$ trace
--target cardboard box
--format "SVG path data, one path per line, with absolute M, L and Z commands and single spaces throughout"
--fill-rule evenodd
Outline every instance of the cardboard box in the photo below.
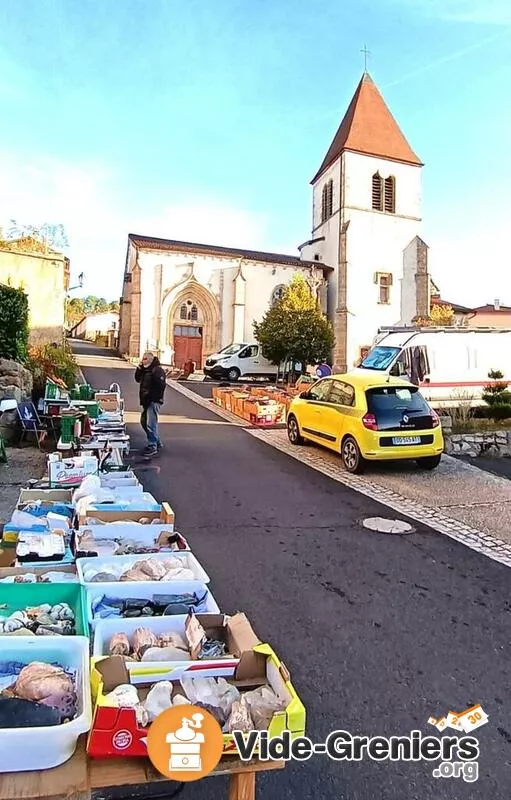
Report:
M 91 684 L 94 706 L 92 727 L 88 737 L 87 754 L 93 758 L 124 757 L 147 757 L 146 745 L 148 728 L 138 727 L 135 710 L 108 706 L 104 697 L 118 685 L 130 682 L 130 674 L 122 657 L 115 656 L 104 659 L 92 659 Z M 291 682 L 288 671 L 268 644 L 260 644 L 253 648 L 254 661 L 252 674 L 236 671 L 234 677 L 229 681 L 239 688 L 248 690 L 268 684 L 286 704 L 285 709 L 274 714 L 268 729 L 270 737 L 280 736 L 284 730 L 289 730 L 293 739 L 305 735 L 306 711 Z M 232 734 L 223 734 L 224 755 L 238 755 Z M 150 685 L 137 687 L 142 701 L 145 697 Z M 180 683 L 173 681 L 175 693 L 183 693 Z
M 22 489 L 18 498 L 17 507 L 19 509 L 28 503 L 32 503 L 40 501 L 43 505 L 47 503 L 53 503 L 72 504 L 73 489 L 52 489 L 48 490 L 36 489 Z
M 133 634 L 137 628 L 143 627 L 152 630 L 156 635 L 171 632 L 179 633 L 189 645 L 190 656 L 188 661 L 127 662 L 126 667 L 130 675 L 130 682 L 136 685 L 147 683 L 146 672 L 156 664 L 159 670 L 168 667 L 168 674 L 160 673 L 155 680 L 178 680 L 183 675 L 195 675 L 199 669 L 201 677 L 217 676 L 221 675 L 226 678 L 234 677 L 235 671 L 238 677 L 254 675 L 254 670 L 261 669 L 257 662 L 261 657 L 254 652 L 254 647 L 261 644 L 244 613 L 239 613 L 232 616 L 211 613 L 141 618 L 112 618 L 99 621 L 94 633 L 93 658 L 108 658 L 108 645 L 114 633 L 125 633 L 131 641 Z M 226 655 L 217 657 L 198 660 L 202 644 L 201 636 L 204 632 L 208 638 L 222 641 L 226 646 Z
M 48 461 L 48 476 L 50 487 L 55 488 L 65 486 L 78 486 L 87 475 L 97 475 L 99 466 L 97 457 L 93 456 L 78 457 Z
M 173 510 L 168 502 L 162 502 L 160 511 L 148 511 L 132 510 L 120 511 L 97 510 L 91 510 L 79 517 L 79 522 L 80 526 L 85 525 L 87 518 L 93 518 L 104 522 L 127 521 L 138 522 L 142 519 L 148 519 L 150 520 L 161 519 L 163 525 L 174 525 L 175 521 L 175 516 Z
M 115 392 L 96 392 L 94 399 L 98 404 L 101 411 L 120 411 L 121 407 L 121 401 L 119 393 Z

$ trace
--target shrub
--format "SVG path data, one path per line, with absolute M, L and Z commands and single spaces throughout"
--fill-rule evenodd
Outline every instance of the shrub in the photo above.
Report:
M 503 380 L 503 373 L 498 370 L 491 370 L 488 375 L 492 383 L 486 386 L 482 397 L 489 407 L 489 414 L 491 419 L 498 421 L 511 418 L 511 392 L 508 387 L 508 382 Z
M 69 346 L 65 343 L 61 344 L 52 343 L 41 346 L 33 346 L 29 348 L 29 355 L 26 367 L 32 372 L 34 380 L 34 394 L 40 397 L 44 395 L 45 385 L 48 378 L 61 381 L 69 388 L 75 385 L 78 373 L 78 366 Z
M 0 284 L 0 357 L 11 359 L 22 362 L 26 361 L 28 346 L 28 317 L 29 313 L 27 296 L 23 290 Z

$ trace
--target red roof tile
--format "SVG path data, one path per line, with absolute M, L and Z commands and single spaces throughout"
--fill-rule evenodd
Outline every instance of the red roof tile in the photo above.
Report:
M 315 183 L 322 174 L 339 156 L 345 150 L 374 156 L 395 161 L 422 166 L 422 162 L 411 148 L 391 113 L 378 89 L 369 74 L 365 73 L 362 78 L 338 130 L 319 170 L 311 182 Z

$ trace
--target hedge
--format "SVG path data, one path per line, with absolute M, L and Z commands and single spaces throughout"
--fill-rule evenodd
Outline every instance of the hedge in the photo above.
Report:
M 0 284 L 0 357 L 22 362 L 26 360 L 28 351 L 29 321 L 28 297 L 23 290 Z

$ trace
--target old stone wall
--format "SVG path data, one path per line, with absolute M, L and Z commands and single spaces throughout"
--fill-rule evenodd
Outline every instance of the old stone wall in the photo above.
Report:
M 502 430 L 495 432 L 451 434 L 446 434 L 444 430 L 445 442 L 445 452 L 451 455 L 463 455 L 476 458 L 481 456 L 504 457 L 511 457 L 511 431 Z
M 0 358 L 0 399 L 9 398 L 15 398 L 18 402 L 30 396 L 33 384 L 32 374 L 20 364 L 15 361 Z

